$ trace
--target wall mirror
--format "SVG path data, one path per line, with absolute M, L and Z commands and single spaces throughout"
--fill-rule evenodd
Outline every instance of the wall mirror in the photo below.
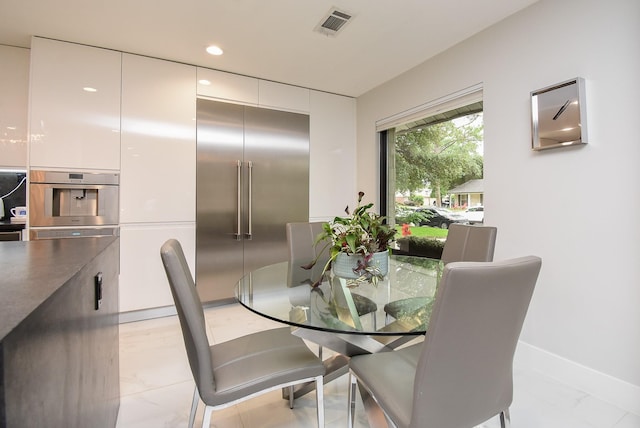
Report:
M 531 92 L 532 124 L 532 150 L 542 150 L 567 146 L 587 144 L 585 89 L 584 79 L 576 78 L 561 83 Z

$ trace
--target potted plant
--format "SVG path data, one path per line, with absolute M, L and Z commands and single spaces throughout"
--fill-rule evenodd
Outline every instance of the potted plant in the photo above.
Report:
M 315 246 L 324 245 L 315 260 L 303 267 L 308 270 L 313 267 L 325 251 L 330 251 L 329 259 L 322 270 L 321 277 L 333 263 L 333 270 L 336 275 L 352 279 L 365 280 L 375 283 L 387 273 L 388 267 L 388 252 L 390 244 L 394 241 L 396 231 L 384 223 L 385 217 L 370 211 L 374 203 L 360 205 L 365 192 L 358 192 L 358 204 L 354 211 L 350 214 L 348 205 L 345 210 L 347 217 L 337 217 L 323 226 L 323 231 L 317 236 Z

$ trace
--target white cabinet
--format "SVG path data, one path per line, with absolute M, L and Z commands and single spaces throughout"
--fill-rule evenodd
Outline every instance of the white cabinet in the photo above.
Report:
M 231 101 L 244 104 L 257 105 L 259 89 L 258 79 L 240 75 L 224 72 L 203 68 L 197 68 L 197 94 L 203 96 L 214 98 L 223 101 Z
M 32 168 L 49 168 L 118 170 L 120 166 L 120 122 L 121 52 L 34 37 L 32 41 L 31 54 L 30 98 L 30 124 L 29 163 Z
M 122 72 L 122 146 L 120 200 L 120 223 L 195 221 L 196 112 L 196 67 L 136 55 L 124 54 Z
M 271 108 L 291 111 L 308 113 L 310 110 L 310 90 L 308 89 L 284 84 L 263 80 L 259 80 L 259 106 Z
M 0 168 L 14 168 L 27 169 L 27 129 L 29 78 L 29 57 L 30 53 L 28 49 L 0 45 L 0 94 Z
M 343 213 L 344 207 L 357 199 L 355 186 L 356 178 L 356 106 L 355 99 L 312 90 L 310 94 L 310 205 L 309 211 L 311 220 L 325 221 Z M 375 169 L 377 165 L 370 165 Z
M 195 248 L 195 176 L 196 152 L 196 67 L 130 54 L 123 54 L 122 75 L 122 145 L 120 197 L 121 269 L 120 284 L 120 311 L 125 312 L 164 307 L 173 303 L 159 253 L 162 243 L 170 238 L 179 239 L 193 267 Z
M 195 273 L 195 225 L 177 225 L 158 224 L 154 225 L 121 225 L 120 234 L 121 257 L 119 298 L 120 302 L 120 312 L 125 312 L 170 306 L 173 302 L 165 272 L 160 258 L 160 248 L 167 239 L 175 238 L 181 242 L 191 271 Z
M 197 95 L 220 100 L 281 110 L 308 113 L 310 105 L 310 93 L 308 89 L 260 79 L 199 67 L 197 71 Z

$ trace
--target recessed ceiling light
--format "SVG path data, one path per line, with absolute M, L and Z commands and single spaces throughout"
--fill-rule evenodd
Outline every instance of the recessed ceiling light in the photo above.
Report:
M 96 89 L 92 87 L 84 87 L 83 90 L 87 92 L 97 92 L 97 89 Z
M 209 54 L 213 55 L 218 56 L 223 54 L 223 50 L 219 47 L 214 45 L 212 45 L 208 47 L 207 46 L 206 50 Z

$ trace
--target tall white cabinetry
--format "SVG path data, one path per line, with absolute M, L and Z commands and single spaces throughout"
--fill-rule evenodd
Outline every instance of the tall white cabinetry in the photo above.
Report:
M 240 75 L 203 68 L 197 68 L 197 75 L 198 82 L 197 87 L 197 93 L 199 96 L 248 105 L 258 105 L 259 82 L 258 79 Z
M 120 120 L 121 52 L 34 37 L 31 46 L 29 164 L 31 168 L 62 168 L 68 170 L 118 170 L 120 166 Z
M 249 77 L 205 68 L 197 68 L 198 81 L 197 90 L 198 96 L 236 103 L 286 111 L 309 113 L 310 104 L 310 90 L 308 89 Z
M 125 312 L 172 305 L 173 302 L 159 255 L 160 245 L 169 238 L 179 239 L 192 266 L 195 254 L 195 181 L 196 147 L 196 67 L 130 54 L 123 54 L 122 69 L 122 139 L 120 203 L 121 263 L 120 290 L 120 311 Z
M 263 80 L 259 80 L 259 106 L 269 108 L 305 113 L 309 112 L 309 103 L 310 91 L 309 89 Z
M 312 90 L 310 94 L 310 204 L 309 212 L 311 221 L 325 221 L 339 215 L 343 215 L 345 206 L 354 203 L 357 198 L 357 190 L 355 189 L 356 175 L 356 106 L 354 98 L 336 95 Z M 370 168 L 377 168 L 374 164 Z
M 27 169 L 27 129 L 29 78 L 29 59 L 30 51 L 27 49 L 0 45 L 0 94 L 0 168 L 12 168 Z
M 191 268 L 195 273 L 196 100 L 198 96 L 273 109 L 310 113 L 310 218 L 324 220 L 340 214 L 345 204 L 355 200 L 355 99 L 259 79 L 98 48 L 34 37 L 32 42 L 29 111 L 30 125 L 28 167 L 71 170 L 120 170 L 120 312 L 170 307 L 173 303 L 159 254 L 160 247 L 166 239 L 175 238 L 181 241 Z

